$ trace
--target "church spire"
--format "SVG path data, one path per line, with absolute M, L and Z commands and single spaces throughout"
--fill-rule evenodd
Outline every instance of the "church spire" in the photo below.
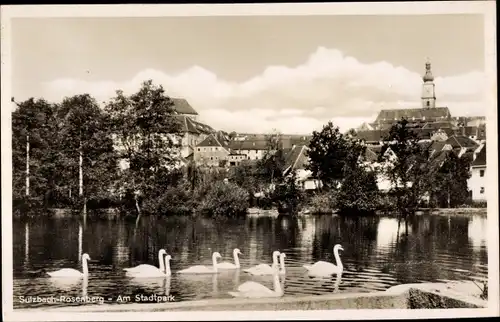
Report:
M 425 108 L 434 108 L 436 103 L 435 89 L 434 78 L 431 71 L 431 64 L 429 60 L 430 59 L 427 59 L 426 66 L 426 72 L 424 76 L 423 75 L 423 80 L 424 82 L 422 86 L 422 107 Z
M 426 66 L 426 72 L 424 76 L 423 77 L 423 81 L 426 82 L 431 82 L 435 79 L 434 78 L 431 71 L 431 64 L 429 60 L 430 59 L 427 59 Z

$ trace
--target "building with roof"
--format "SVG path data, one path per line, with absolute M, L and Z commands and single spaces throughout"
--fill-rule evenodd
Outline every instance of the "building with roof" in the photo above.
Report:
M 196 110 L 192 107 L 186 99 L 180 98 L 171 98 L 172 101 L 174 105 L 173 108 L 175 112 L 179 115 L 187 116 L 194 120 L 197 120 L 198 114 Z
M 283 176 L 289 176 L 293 172 L 295 172 L 297 179 L 297 184 L 304 190 L 315 190 L 321 187 L 322 184 L 320 180 L 319 180 L 313 176 L 311 171 L 306 169 L 307 165 L 309 161 L 309 157 L 307 156 L 308 146 L 304 145 L 294 145 L 285 155 L 285 160 L 283 168 Z
M 459 135 L 455 135 L 450 137 L 444 142 L 449 145 L 456 154 L 460 157 L 466 153 L 470 152 L 474 152 L 479 146 L 479 144 L 474 141 L 466 136 Z
M 430 140 L 437 131 L 445 132 L 448 137 L 459 134 L 467 136 L 472 139 L 478 141 L 485 140 L 485 123 L 483 117 L 452 117 L 448 107 L 440 107 L 436 105 L 436 97 L 434 79 L 431 69 L 431 63 L 427 62 L 425 66 L 426 70 L 423 77 L 421 101 L 421 108 L 382 109 L 379 113 L 374 122 L 369 124 L 363 124 L 357 130 L 358 136 L 370 144 L 376 144 L 381 142 L 387 134 L 392 125 L 403 118 L 408 121 L 408 127 L 412 129 L 420 139 Z
M 196 164 L 213 167 L 225 166 L 228 160 L 228 156 L 231 154 L 231 150 L 229 146 L 229 142 L 227 137 L 224 132 L 218 131 L 207 136 L 203 141 L 196 145 L 195 150 L 194 148 L 193 158 Z
M 192 155 L 194 151 L 196 146 L 202 141 L 206 139 L 209 135 L 215 132 L 215 130 L 209 126 L 205 124 L 196 121 L 190 117 L 183 115 L 175 115 L 176 118 L 180 124 L 180 133 L 181 137 L 180 141 L 181 147 L 181 155 L 183 158 L 187 158 Z
M 485 190 L 487 185 L 486 162 L 486 147 L 484 143 L 476 149 L 471 166 L 471 176 L 468 181 L 468 187 L 471 194 L 472 200 L 479 201 L 486 200 L 486 194 Z
M 269 148 L 268 140 L 264 139 L 246 139 L 244 140 L 234 140 L 230 141 L 229 146 L 231 150 L 236 154 L 245 155 L 246 159 L 253 160 L 259 160 L 263 158 L 266 154 Z

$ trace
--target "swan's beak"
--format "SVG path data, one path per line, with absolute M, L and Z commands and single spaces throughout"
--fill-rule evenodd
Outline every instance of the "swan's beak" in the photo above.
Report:
M 343 247 L 340 247 L 339 250 L 344 251 Z

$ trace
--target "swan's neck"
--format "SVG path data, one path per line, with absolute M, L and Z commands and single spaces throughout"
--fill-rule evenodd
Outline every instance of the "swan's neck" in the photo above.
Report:
M 217 259 L 214 255 L 212 259 L 213 261 L 213 268 L 214 272 L 217 272 Z
M 273 265 L 274 267 L 278 267 L 278 256 L 277 254 L 273 254 Z
M 170 261 L 166 259 L 165 260 L 165 273 L 167 276 L 171 276 Z
M 159 268 L 161 272 L 165 272 L 165 265 L 164 263 L 165 259 L 163 258 L 163 254 L 160 252 L 158 255 L 159 264 Z
M 234 259 L 235 265 L 238 269 L 240 267 L 240 263 L 238 255 L 238 253 L 234 253 Z
M 87 258 L 84 258 L 82 262 L 82 264 L 83 276 L 86 277 L 88 276 L 88 267 Z
M 281 272 L 285 272 L 285 261 L 283 257 L 281 257 L 280 260 L 280 270 Z
M 340 271 L 341 270 L 342 272 L 343 268 L 343 265 L 340 258 L 338 251 L 338 249 L 335 249 L 334 253 L 335 261 L 336 259 L 336 264 Z

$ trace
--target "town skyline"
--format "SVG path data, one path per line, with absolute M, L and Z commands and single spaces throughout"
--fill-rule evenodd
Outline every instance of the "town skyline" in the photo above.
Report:
M 150 79 L 164 87 L 167 95 L 186 99 L 199 114 L 199 120 L 219 130 L 252 133 L 265 133 L 275 130 L 291 134 L 308 134 L 330 121 L 345 130 L 373 121 L 381 109 L 420 107 L 421 85 L 427 59 L 431 62 L 436 86 L 437 106 L 447 106 L 453 116 L 474 116 L 487 114 L 483 100 L 484 80 L 484 41 L 481 15 L 415 16 L 338 16 L 210 17 L 13 19 L 13 94 L 18 101 L 34 96 L 57 102 L 65 96 L 88 92 L 100 102 L 108 100 L 118 88 L 130 93 L 138 89 L 141 82 Z M 37 43 L 37 52 L 24 50 L 25 46 L 32 46 Z M 456 27 L 467 25 L 465 34 Z M 240 34 L 231 31 L 238 27 Z M 59 59 L 53 59 L 55 52 Z

